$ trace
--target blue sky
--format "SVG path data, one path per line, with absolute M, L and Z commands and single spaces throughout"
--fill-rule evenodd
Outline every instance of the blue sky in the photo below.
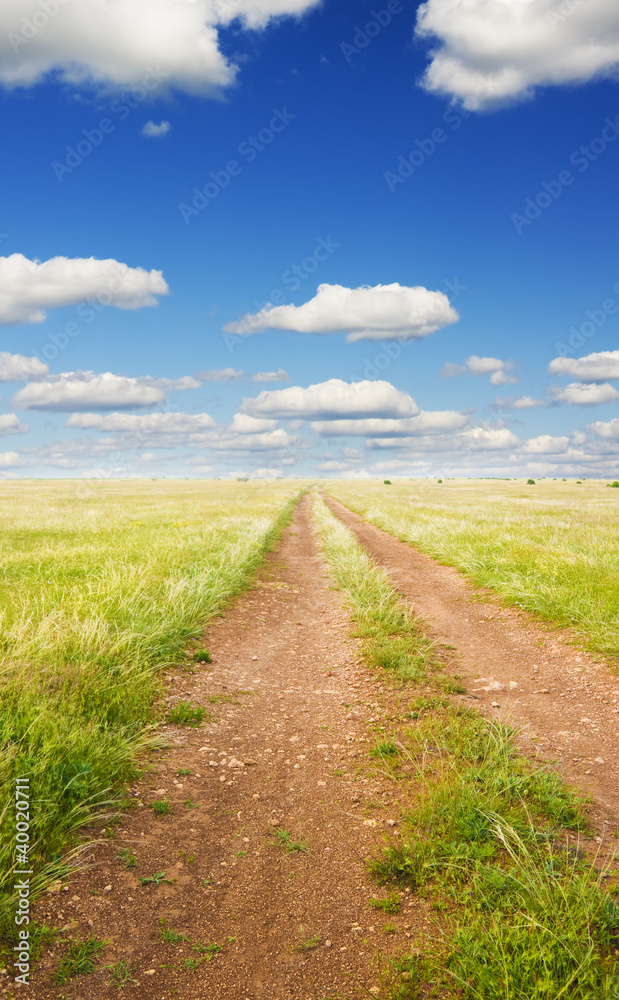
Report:
M 619 284 L 617 176 L 619 168 L 619 8 L 608 0 L 437 0 L 370 4 L 357 0 L 162 0 L 155 15 L 146 0 L 121 0 L 113 10 L 98 1 L 8 0 L 0 13 L 0 111 L 5 139 L 0 227 L 0 380 L 0 476 L 26 476 L 562 476 L 615 478 L 619 472 Z

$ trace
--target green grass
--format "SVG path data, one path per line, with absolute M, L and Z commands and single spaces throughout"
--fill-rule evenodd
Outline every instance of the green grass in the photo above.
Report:
M 114 985 L 119 989 L 123 989 L 127 983 L 136 983 L 136 980 L 131 977 L 132 970 L 127 960 L 121 959 L 108 968 L 109 974 L 109 981 L 110 985 Z
M 87 939 L 82 941 L 74 941 L 70 943 L 67 953 L 62 959 L 54 981 L 59 984 L 66 984 L 71 977 L 89 974 L 95 971 L 96 967 L 95 959 L 106 946 L 106 942 L 91 936 Z
M 493 588 L 509 603 L 535 613 L 560 626 L 567 626 L 593 649 L 612 657 L 619 657 L 619 535 L 617 531 L 619 495 L 607 489 L 605 481 L 584 483 L 537 481 L 534 491 L 523 480 L 508 482 L 456 480 L 439 485 L 423 481 L 401 481 L 386 492 L 379 483 L 329 483 L 328 492 L 370 522 L 432 556 L 468 574 L 475 584 Z
M 168 798 L 164 797 L 163 799 L 156 800 L 152 803 L 152 807 L 155 813 L 159 815 L 170 815 L 173 811 Z
M 134 869 L 137 865 L 137 856 L 129 849 L 125 848 L 121 848 L 118 853 L 118 858 L 125 869 Z
M 423 680 L 438 665 L 435 660 L 433 647 L 417 621 L 412 619 L 399 595 L 392 588 L 386 574 L 367 554 L 357 542 L 352 533 L 331 514 L 324 502 L 319 496 L 314 496 L 314 514 L 320 533 L 322 546 L 328 559 L 335 582 L 344 589 L 357 627 L 355 635 L 364 639 L 363 656 L 368 666 L 388 671 L 400 682 Z
M 423 941 L 382 968 L 382 996 L 387 1000 L 417 1000 L 432 996 L 452 1000 L 619 1000 L 619 905 L 615 871 L 602 871 L 577 845 L 580 837 L 590 835 L 583 802 L 551 768 L 529 760 L 516 748 L 514 731 L 503 724 L 486 720 L 442 695 L 414 694 L 414 685 L 421 679 L 427 692 L 428 678 L 408 678 L 412 698 L 402 711 L 400 729 L 390 736 L 384 729 L 380 741 L 370 753 L 401 787 L 410 803 L 403 811 L 398 832 L 367 864 L 380 885 L 404 887 L 434 907 L 443 925 L 429 943 Z M 334 577 L 345 592 L 356 619 L 367 615 L 375 627 L 365 640 L 371 650 L 381 629 L 389 637 L 396 592 L 387 593 L 385 577 L 371 578 L 375 568 L 348 531 L 337 526 L 324 504 L 317 500 L 317 520 Z M 401 897 L 396 893 L 369 901 L 372 907 L 396 913 Z M 386 935 L 396 932 L 394 923 L 381 928 Z
M 204 721 L 205 715 L 205 709 L 199 706 L 195 706 L 190 702 L 178 702 L 168 711 L 168 722 L 177 725 L 184 725 L 189 727 L 196 728 Z
M 302 952 L 312 950 L 316 948 L 320 941 L 319 935 L 314 935 L 310 937 L 307 936 L 302 925 L 301 925 L 300 930 L 301 934 L 300 939 L 292 948 L 292 951 L 297 952 Z
M 309 846 L 307 842 L 301 840 L 295 841 L 289 831 L 278 827 L 274 832 L 278 839 L 279 845 L 287 854 L 300 853 L 305 853 L 309 852 Z
M 153 739 L 153 728 L 164 716 L 162 669 L 184 663 L 185 650 L 198 641 L 204 627 L 251 579 L 288 519 L 291 502 L 299 487 L 290 483 L 156 482 L 40 482 L 24 480 L 0 484 L 0 747 L 0 816 L 0 931 L 9 931 L 14 903 L 11 892 L 14 859 L 13 826 L 14 778 L 30 778 L 32 827 L 31 865 L 37 872 L 32 899 L 67 868 L 58 867 L 84 822 L 117 812 L 123 803 L 123 788 L 138 775 L 136 760 Z
M 168 944 L 176 945 L 183 941 L 189 942 L 190 940 L 187 936 L 176 932 L 171 928 L 168 925 L 167 921 L 162 917 L 159 921 L 161 937 L 161 942 Z

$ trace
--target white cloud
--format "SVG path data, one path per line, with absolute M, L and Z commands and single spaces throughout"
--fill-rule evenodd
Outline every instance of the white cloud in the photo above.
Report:
M 275 451 L 289 448 L 295 443 L 294 439 L 281 428 L 263 433 L 236 434 L 223 432 L 217 437 L 213 436 L 204 442 L 204 446 L 222 451 L 245 451 L 249 453 L 260 451 Z
M 169 391 L 180 391 L 195 390 L 201 386 L 201 382 L 190 376 L 184 376 L 177 379 L 161 378 L 156 378 L 149 376 L 140 376 L 135 379 L 137 384 L 153 387 Z
M 495 397 L 492 404 L 495 409 L 516 410 L 548 406 L 548 403 L 543 400 L 537 400 L 530 396 L 524 396 L 517 398 L 511 397 L 505 398 Z
M 368 440 L 367 445 L 370 449 L 397 449 L 402 450 L 457 453 L 464 451 L 501 451 L 518 447 L 521 442 L 508 428 L 496 428 L 476 427 L 450 435 L 423 435 L 418 437 L 396 438 L 378 438 Z
M 162 121 L 158 124 L 151 120 L 144 125 L 142 129 L 142 135 L 146 137 L 159 138 L 165 136 L 170 131 L 172 126 L 169 121 Z
M 423 287 L 408 287 L 394 283 L 389 285 L 365 286 L 353 289 L 338 285 L 320 284 L 314 298 L 300 306 L 288 305 L 274 306 L 268 305 L 256 315 L 246 314 L 241 320 L 227 324 L 223 330 L 232 333 L 255 333 L 268 329 L 274 329 L 317 334 L 346 333 L 348 343 L 362 339 L 374 341 L 397 338 L 405 341 L 424 337 L 447 325 L 455 322 L 460 318 L 445 294 L 439 291 L 431 291 Z
M 381 417 L 387 418 L 417 416 L 419 408 L 412 397 L 407 393 L 398 390 L 386 381 L 362 381 L 355 383 L 347 383 L 337 378 L 304 388 L 296 386 L 280 390 L 262 391 L 256 399 L 245 399 L 241 407 L 241 412 L 256 416 L 267 416 L 280 418 L 323 419 Z
M 197 373 L 198 378 L 210 382 L 222 383 L 232 381 L 239 381 L 245 379 L 245 371 L 238 371 L 230 367 L 220 370 L 209 370 Z
M 273 419 L 254 417 L 244 413 L 236 413 L 230 426 L 230 431 L 243 434 L 252 434 L 275 430 L 277 426 L 277 420 Z
M 615 75 L 619 62 L 619 7 L 615 0 L 573 0 L 568 5 L 551 0 L 427 0 L 418 10 L 417 36 L 432 40 L 431 61 L 422 82 L 426 90 L 454 98 L 472 109 L 489 105 L 493 102 L 529 97 L 538 86 L 582 84 L 594 78 Z
M 555 400 L 577 405 L 597 405 L 619 399 L 619 392 L 608 383 L 596 384 L 585 384 L 577 382 L 568 384 L 565 388 L 554 387 L 550 390 Z
M 157 305 L 156 296 L 170 292 L 161 271 L 130 267 L 113 259 L 102 260 L 77 258 L 56 257 L 44 262 L 32 261 L 17 252 L 7 257 L 0 257 L 0 324 L 43 322 L 47 309 L 58 308 L 94 299 L 103 305 L 112 305 L 122 309 L 134 309 Z
M 568 375 L 576 378 L 581 382 L 601 382 L 611 379 L 619 379 L 619 351 L 606 351 L 595 353 L 579 358 L 557 357 L 548 365 L 548 372 L 553 375 Z
M 84 411 L 95 409 L 137 409 L 165 403 L 164 390 L 155 384 L 143 384 L 141 379 L 115 375 L 110 372 L 96 375 L 92 372 L 69 372 L 49 377 L 44 381 L 27 383 L 14 397 L 12 403 L 15 408 L 24 410 L 65 411 L 77 410 Z
M 570 440 L 567 436 L 558 437 L 554 437 L 550 435 L 541 435 L 524 442 L 521 449 L 523 453 L 534 454 L 559 454 L 565 452 L 569 446 Z
M 284 382 L 290 381 L 290 377 L 286 371 L 280 368 L 275 372 L 258 372 L 250 377 L 250 382 L 257 383 Z
M 515 367 L 513 362 L 490 357 L 480 357 L 476 355 L 470 355 L 463 365 L 446 362 L 440 372 L 440 377 L 449 378 L 464 374 L 470 374 L 476 376 L 490 376 L 490 383 L 495 386 L 518 382 L 517 378 L 508 374 Z
M 608 422 L 597 421 L 588 425 L 586 429 L 600 437 L 608 439 L 619 440 L 619 418 L 615 418 Z
M 7 452 L 0 452 L 0 468 L 7 468 L 22 467 L 28 465 L 33 465 L 32 461 L 25 458 L 15 451 L 11 451 Z
M 0 382 L 8 382 L 21 381 L 46 375 L 49 371 L 49 366 L 35 357 L 28 357 L 18 354 L 12 354 L 1 350 L 0 355 Z
M 3 436 L 19 433 L 27 433 L 29 429 L 28 425 L 23 424 L 15 414 L 12 413 L 0 415 L 0 435 Z
M 97 0 L 59 1 L 56 6 L 30 0 L 3 0 L 0 10 L 0 81 L 7 86 L 29 86 L 41 81 L 54 71 L 62 82 L 77 86 L 96 84 L 116 88 L 140 85 L 148 91 L 163 85 L 176 87 L 191 93 L 207 94 L 234 83 L 238 68 L 219 50 L 218 28 L 238 18 L 247 28 L 263 28 L 271 19 L 286 15 L 299 15 L 317 5 L 320 0 L 157 0 L 117 0 L 113 4 Z
M 192 414 L 178 412 L 176 413 L 163 413 L 141 414 L 114 413 L 106 415 L 91 413 L 74 413 L 66 420 L 66 426 L 103 431 L 116 431 L 149 434 L 163 434 L 193 432 L 210 429 L 217 426 L 214 420 L 208 413 Z
M 321 421 L 314 422 L 310 425 L 314 431 L 323 436 L 348 436 L 391 437 L 430 433 L 443 434 L 464 428 L 470 421 L 470 416 L 456 411 L 435 411 L 429 412 L 421 411 L 418 415 L 410 418 L 394 419 L 368 418 L 364 419 Z

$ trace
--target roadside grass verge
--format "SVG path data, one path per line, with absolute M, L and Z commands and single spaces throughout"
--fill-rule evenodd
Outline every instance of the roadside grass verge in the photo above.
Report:
M 516 747 L 515 734 L 507 725 L 487 720 L 441 693 L 414 695 L 415 684 L 429 692 L 436 675 L 427 669 L 408 678 L 411 696 L 408 706 L 401 705 L 401 725 L 391 733 L 382 728 L 372 754 L 383 772 L 399 783 L 408 801 L 400 820 L 400 833 L 368 862 L 370 872 L 389 895 L 371 900 L 369 905 L 397 915 L 402 888 L 435 913 L 436 928 L 430 934 L 421 932 L 408 950 L 381 970 L 383 1000 L 419 1000 L 430 996 L 453 1000 L 619 1000 L 619 907 L 615 873 L 600 869 L 578 845 L 590 833 L 581 798 L 550 768 L 529 760 Z M 333 576 L 345 594 L 356 622 L 370 620 L 365 652 L 368 665 L 383 666 L 367 653 L 380 635 L 389 643 L 394 604 L 405 620 L 408 612 L 352 534 L 316 499 L 316 519 Z M 418 622 L 410 621 L 420 651 L 431 652 Z M 399 677 L 395 659 L 389 669 Z
M 162 669 L 182 661 L 187 647 L 233 595 L 246 588 L 290 517 L 300 487 L 289 484 L 151 482 L 37 483 L 2 483 L 0 513 L 0 572 L 4 586 L 0 598 L 0 818 L 0 934 L 13 932 L 12 873 L 15 867 L 14 778 L 29 778 L 31 848 L 28 865 L 37 873 L 31 882 L 31 901 L 53 880 L 66 874 L 78 829 L 90 819 L 112 815 L 127 805 L 122 789 L 138 775 L 136 759 L 154 739 L 153 729 L 164 716 Z M 199 725 L 201 709 L 192 708 L 189 718 L 177 721 Z
M 619 537 L 617 530 L 619 495 L 602 483 L 538 482 L 534 490 L 523 481 L 501 482 L 462 480 L 436 484 L 425 481 L 403 481 L 386 488 L 376 483 L 328 483 L 328 493 L 374 525 L 441 561 L 467 574 L 476 585 L 492 588 L 508 602 L 561 627 L 567 627 L 590 648 L 619 660 Z

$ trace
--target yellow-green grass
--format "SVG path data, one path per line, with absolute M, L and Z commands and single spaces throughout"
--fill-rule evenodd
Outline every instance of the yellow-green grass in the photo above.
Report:
M 0 786 L 2 790 L 0 926 L 7 930 L 12 918 L 11 873 L 15 863 L 14 778 L 27 777 L 30 782 L 33 885 L 36 893 L 58 872 L 58 862 L 74 831 L 87 819 L 119 804 L 124 786 L 135 774 L 136 755 L 152 736 L 152 726 L 162 716 L 161 668 L 179 661 L 188 645 L 234 593 L 247 584 L 287 519 L 301 484 L 281 481 L 273 484 L 196 481 L 59 482 L 19 481 L 0 485 Z
M 439 695 L 415 695 L 415 685 L 421 682 L 426 692 L 436 677 L 398 670 L 397 653 L 388 669 L 410 686 L 411 699 L 395 732 L 378 725 L 378 741 L 371 755 L 379 759 L 381 771 L 403 785 L 408 802 L 399 825 L 399 835 L 368 863 L 378 884 L 403 888 L 423 898 L 428 909 L 433 908 L 437 927 L 430 939 L 424 936 L 381 972 L 385 1000 L 419 1000 L 430 995 L 448 1000 L 568 1000 L 617 1000 L 619 996 L 619 966 L 616 949 L 619 938 L 619 909 L 615 887 L 577 847 L 578 832 L 587 830 L 581 802 L 555 771 L 528 760 L 517 750 L 513 731 Z M 356 620 L 373 623 L 362 649 L 369 666 L 384 667 L 371 655 L 378 638 L 391 636 L 393 608 L 398 605 L 403 633 L 408 619 L 410 640 L 416 639 L 420 654 L 428 647 L 418 622 L 412 621 L 383 574 L 352 535 L 318 500 L 316 518 L 325 554 Z M 394 892 L 369 904 L 397 913 L 400 895 Z
M 421 480 L 407 480 L 385 485 L 381 482 L 329 482 L 328 493 L 372 523 L 435 558 L 466 573 L 477 584 L 495 589 L 507 602 L 537 614 L 560 626 L 567 626 L 591 648 L 611 657 L 619 657 L 619 491 L 599 482 L 537 481 L 535 485 L 526 485 L 526 481 L 451 480 L 440 483 Z

